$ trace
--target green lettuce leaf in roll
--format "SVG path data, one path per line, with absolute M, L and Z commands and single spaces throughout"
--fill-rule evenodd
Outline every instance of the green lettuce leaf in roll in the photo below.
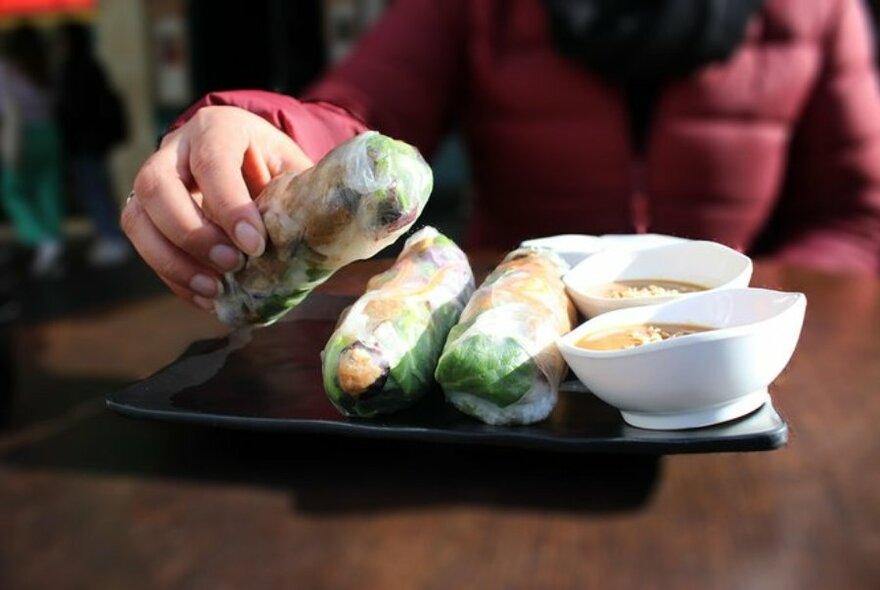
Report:
M 269 235 L 265 253 L 258 257 L 250 257 L 242 270 L 224 276 L 224 294 L 216 299 L 215 309 L 220 320 L 233 325 L 265 325 L 273 322 L 299 303 L 334 272 L 350 262 L 372 256 L 408 230 L 424 208 L 432 188 L 432 171 L 414 147 L 374 132 L 365 132 L 333 149 L 313 167 L 300 173 L 283 174 L 271 181 L 256 200 Z
M 454 325 L 474 289 L 474 279 L 466 256 L 453 242 L 433 228 L 426 227 L 409 238 L 394 265 L 388 270 L 373 277 L 368 284 L 366 293 L 344 313 L 336 329 L 322 352 L 322 370 L 325 390 L 329 398 L 342 413 L 350 416 L 369 417 L 405 408 L 420 399 L 433 385 L 435 367 L 449 331 Z
M 565 292 L 561 278 L 569 266 L 552 251 L 542 248 L 522 247 L 508 254 L 477 290 L 462 313 L 458 324 L 451 330 L 434 375 L 450 403 L 463 412 L 491 424 L 525 424 L 545 419 L 555 406 L 559 385 L 566 372 L 566 365 L 555 344 L 557 337 L 571 330 L 575 317 L 575 311 Z

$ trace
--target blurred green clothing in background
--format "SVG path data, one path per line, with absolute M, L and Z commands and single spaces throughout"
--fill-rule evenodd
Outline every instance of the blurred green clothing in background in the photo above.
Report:
M 3 206 L 16 228 L 23 243 L 31 245 L 58 239 L 60 234 L 62 215 L 60 139 L 56 126 L 48 122 L 25 123 L 21 131 L 19 156 L 12 162 L 4 161 L 0 178 Z

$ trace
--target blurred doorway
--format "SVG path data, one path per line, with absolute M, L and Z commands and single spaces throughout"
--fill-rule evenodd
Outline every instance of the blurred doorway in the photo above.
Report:
M 220 3 L 210 0 L 190 0 L 187 7 L 191 39 L 193 84 L 195 97 L 213 90 L 240 88 L 256 88 L 296 94 L 321 73 L 326 63 L 320 0 L 248 0 L 245 10 L 241 3 Z

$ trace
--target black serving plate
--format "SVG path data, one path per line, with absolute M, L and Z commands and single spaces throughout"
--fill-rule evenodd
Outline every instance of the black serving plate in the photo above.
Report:
M 177 361 L 148 378 L 107 396 L 107 407 L 125 416 L 247 429 L 332 434 L 362 437 L 489 445 L 580 452 L 627 452 L 660 454 L 771 450 L 786 444 L 787 425 L 770 403 L 738 420 L 711 427 L 678 431 L 651 431 L 625 425 L 617 411 L 588 393 L 576 380 L 564 383 L 558 405 L 548 419 L 530 426 L 489 426 L 460 413 L 445 401 L 439 388 L 408 410 L 377 419 L 350 419 L 339 414 L 323 392 L 319 354 L 332 332 L 340 311 L 354 299 L 316 293 L 278 324 L 253 331 L 237 331 L 224 338 L 194 343 Z

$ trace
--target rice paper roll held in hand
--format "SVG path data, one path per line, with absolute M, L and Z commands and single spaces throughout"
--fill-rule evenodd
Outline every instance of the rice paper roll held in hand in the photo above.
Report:
M 409 238 L 393 267 L 369 280 L 365 294 L 345 312 L 322 353 L 322 366 L 324 386 L 329 398 L 342 413 L 350 416 L 369 417 L 405 408 L 420 399 L 434 384 L 433 372 L 447 336 L 474 290 L 474 278 L 466 256 L 452 241 L 432 228 L 426 227 Z
M 242 270 L 224 276 L 224 294 L 216 299 L 215 310 L 222 321 L 235 325 L 265 325 L 273 322 L 299 303 L 315 288 L 341 267 L 356 260 L 369 258 L 407 231 L 421 213 L 431 192 L 433 180 L 430 168 L 414 147 L 374 132 L 365 132 L 336 147 L 313 167 L 300 173 L 285 173 L 273 179 L 256 199 L 266 227 L 268 238 L 264 255 L 249 258 Z
M 561 278 L 569 267 L 565 261 L 547 248 L 522 247 L 509 253 L 477 290 L 462 313 L 459 322 L 451 331 L 436 370 L 436 378 L 450 403 L 463 412 L 490 424 L 526 424 L 545 419 L 556 405 L 559 386 L 568 368 L 555 343 L 559 336 L 570 331 L 575 320 L 575 310 L 567 296 Z

